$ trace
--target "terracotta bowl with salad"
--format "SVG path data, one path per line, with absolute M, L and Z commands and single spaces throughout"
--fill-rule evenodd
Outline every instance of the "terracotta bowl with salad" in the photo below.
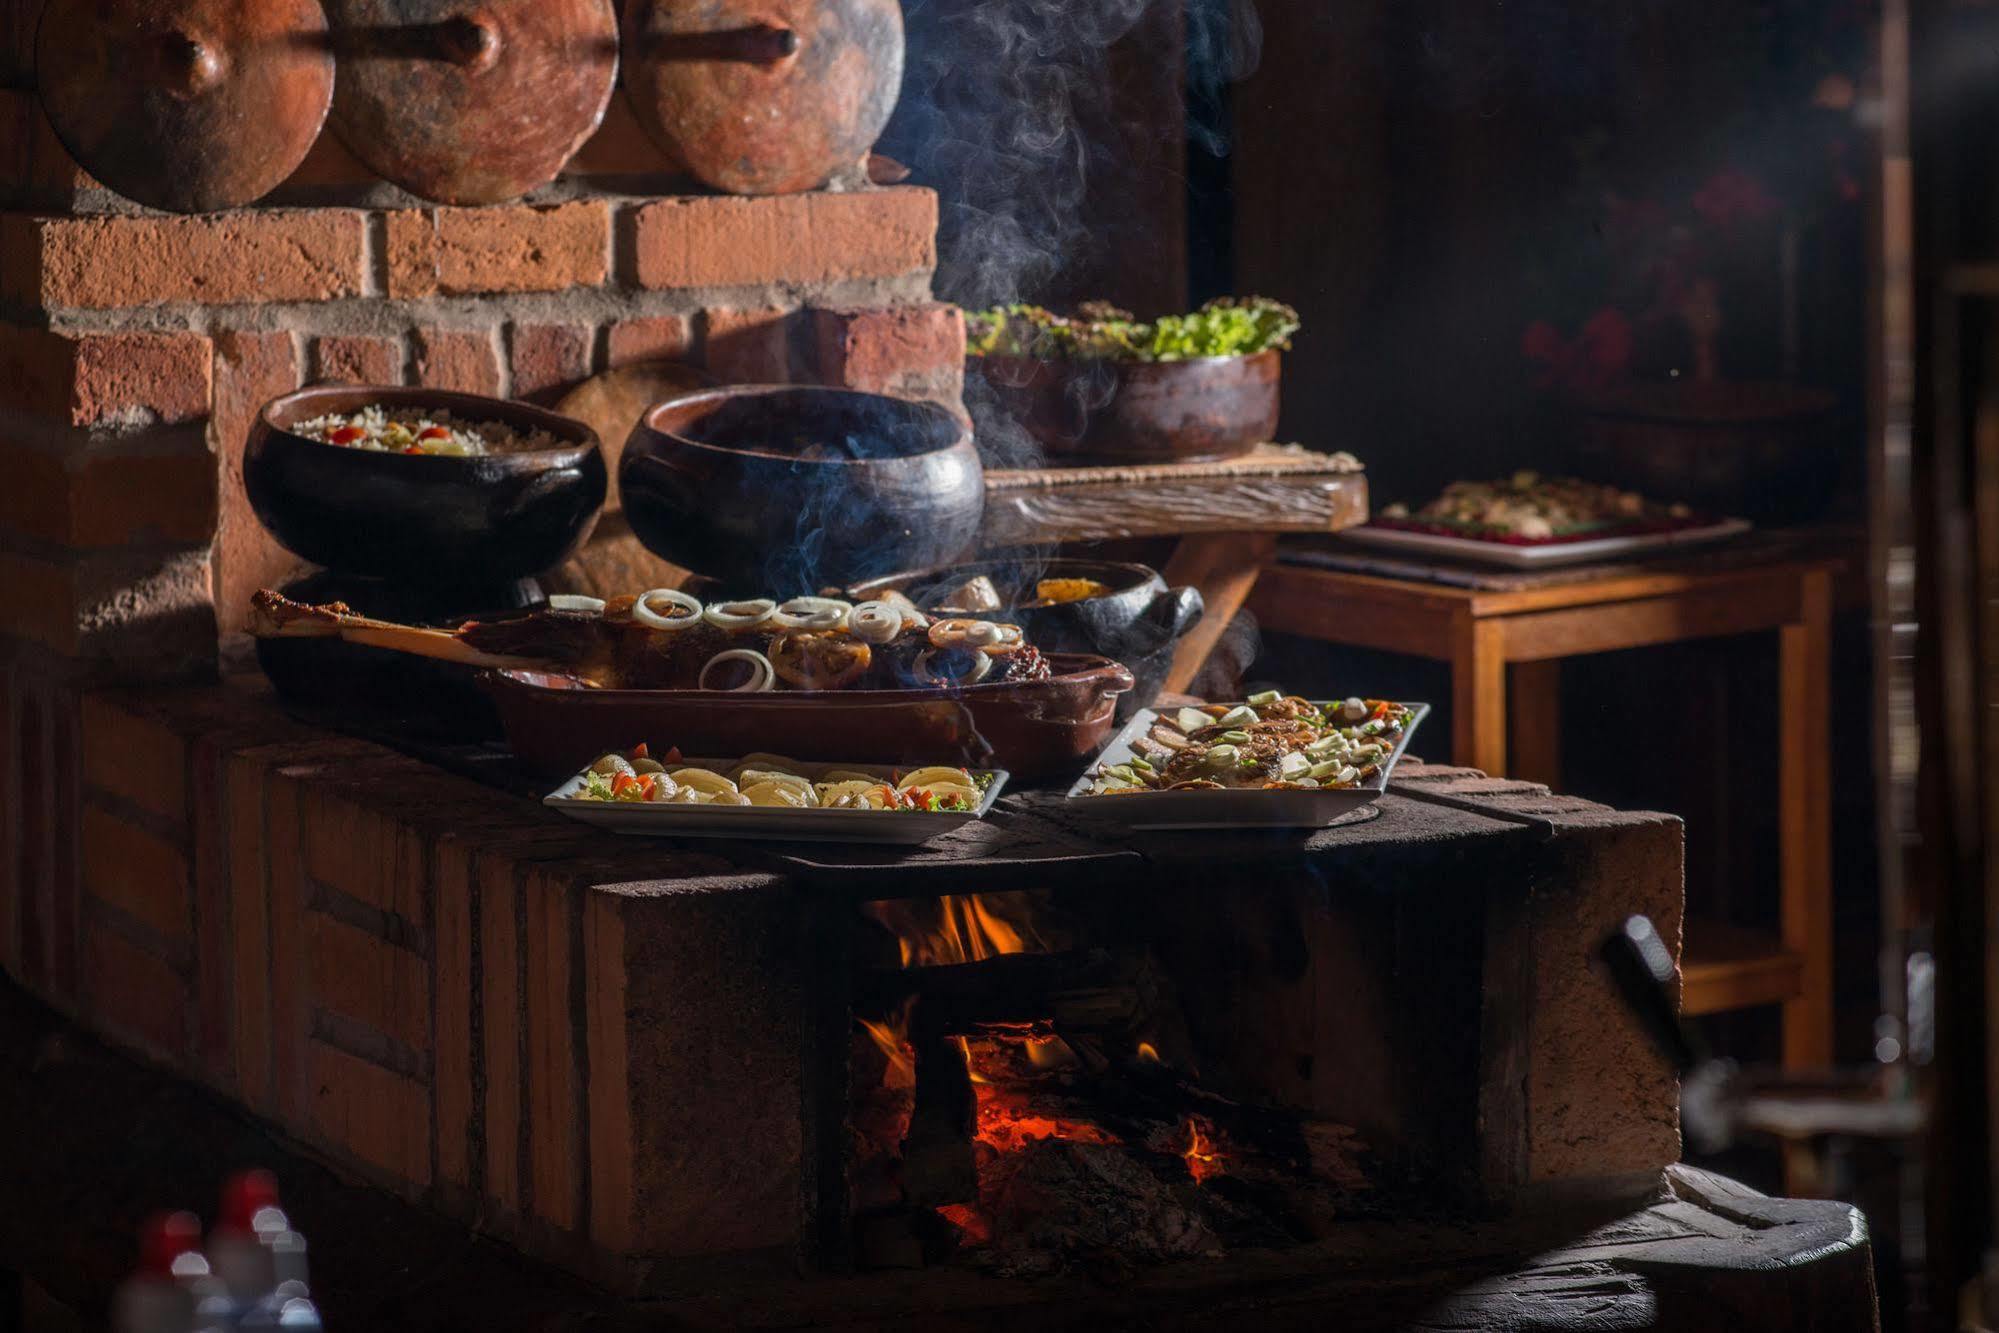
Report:
M 254 513 L 275 538 L 295 555 L 338 572 L 437 586 L 492 585 L 541 573 L 570 556 L 589 535 L 605 497 L 608 477 L 597 436 L 586 424 L 525 403 L 423 388 L 342 385 L 310 387 L 274 399 L 261 410 L 244 449 L 244 485 Z
M 1296 311 L 1274 300 L 1216 300 L 1191 313 L 1142 322 L 1123 311 L 1088 303 L 1072 318 L 1022 304 L 967 315 L 968 367 L 991 387 L 999 409 L 1042 447 L 1050 464 L 1163 463 L 1238 457 L 1274 436 L 1279 414 L 1280 355 L 1299 326 Z M 973 407 L 981 439 L 1004 439 L 1005 423 L 977 422 L 980 408 Z

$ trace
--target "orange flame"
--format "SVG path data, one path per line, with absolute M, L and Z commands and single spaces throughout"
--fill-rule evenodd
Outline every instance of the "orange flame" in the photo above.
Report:
M 1157 1050 L 1151 1043 L 1142 1041 L 1138 1043 L 1136 1052 L 1138 1059 L 1142 1062 L 1157 1065 L 1163 1063 Z
M 946 965 L 973 962 L 1004 955 L 1046 950 L 1050 947 L 1032 921 L 1037 910 L 1032 891 L 1008 891 L 980 895 L 942 896 L 932 904 L 915 901 L 870 903 L 865 910 L 898 937 L 902 964 L 906 967 Z
M 904 1039 L 904 1028 L 909 1019 L 899 1019 L 894 1023 L 877 1023 L 872 1019 L 860 1019 L 860 1023 L 888 1057 L 888 1069 L 882 1073 L 882 1087 L 916 1087 L 916 1053 Z

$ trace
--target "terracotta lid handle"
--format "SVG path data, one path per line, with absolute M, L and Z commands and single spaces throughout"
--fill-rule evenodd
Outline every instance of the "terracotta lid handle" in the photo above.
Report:
M 178 95 L 191 98 L 206 93 L 221 83 L 226 73 L 225 56 L 213 46 L 182 30 L 174 29 L 163 36 L 160 47 L 162 76 L 160 81 Z
M 490 67 L 497 61 L 502 41 L 499 30 L 485 14 L 475 11 L 455 15 L 436 24 L 433 30 L 438 53 L 445 59 L 468 70 L 483 70 Z

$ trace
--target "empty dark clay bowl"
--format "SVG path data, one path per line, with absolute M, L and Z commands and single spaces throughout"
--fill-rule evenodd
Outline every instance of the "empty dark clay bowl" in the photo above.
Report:
M 1050 361 L 994 356 L 968 358 L 968 366 L 991 386 L 1000 408 L 1045 449 L 1050 463 L 1157 463 L 1220 459 L 1242 455 L 1273 436 L 1278 425 L 1280 353 L 1274 349 L 1244 357 L 1210 357 L 1158 362 L 1096 360 Z
M 647 548 L 676 565 L 714 577 L 732 594 L 790 595 L 953 559 L 974 540 L 983 508 L 983 470 L 965 423 L 941 406 L 840 389 L 739 386 L 696 393 L 660 403 L 644 414 L 626 446 L 618 478 L 629 525 Z
M 579 422 L 524 403 L 421 388 L 343 385 L 308 388 L 275 399 L 263 408 L 246 444 L 243 469 L 246 492 L 256 516 L 287 550 L 331 570 L 439 586 L 486 584 L 536 575 L 567 559 L 588 536 L 607 492 L 607 474 L 596 434 Z M 290 431 L 290 425 L 332 412 L 352 412 L 373 404 L 444 411 L 465 422 L 497 421 L 521 432 L 544 430 L 562 442 L 556 448 L 465 457 L 405 455 L 352 449 L 311 440 Z

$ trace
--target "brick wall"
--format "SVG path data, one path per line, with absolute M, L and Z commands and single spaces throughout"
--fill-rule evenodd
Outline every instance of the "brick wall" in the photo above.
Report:
M 270 206 L 188 217 L 139 210 L 96 186 L 55 142 L 31 90 L 0 87 L 0 465 L 14 483 L 0 491 L 0 634 L 129 675 L 198 671 L 243 622 L 247 593 L 297 569 L 246 509 L 239 460 L 248 424 L 263 401 L 306 382 L 414 383 L 550 402 L 586 376 L 650 359 L 682 360 L 726 382 L 824 382 L 957 403 L 963 336 L 956 310 L 929 301 L 937 202 L 925 189 L 866 187 L 768 199 L 660 193 L 678 187 L 620 103 L 559 183 L 524 203 L 483 208 L 430 207 L 366 175 L 329 133 Z M 0 77 L 25 81 L 17 60 Z

